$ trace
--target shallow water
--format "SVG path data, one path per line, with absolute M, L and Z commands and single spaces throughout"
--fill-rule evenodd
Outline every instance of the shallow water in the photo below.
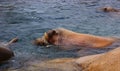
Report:
M 32 40 L 43 35 L 43 33 L 50 29 L 62 27 L 63 28 L 69 29 L 74 31 L 84 33 L 97 35 L 104 36 L 115 36 L 119 37 L 120 35 L 120 30 L 119 25 L 120 27 L 120 21 L 119 19 L 120 17 L 118 13 L 105 13 L 101 11 L 100 10 L 101 7 L 108 6 L 112 6 L 116 8 L 119 8 L 120 6 L 120 1 L 118 0 L 0 0 L 0 40 L 3 41 L 7 41 L 15 37 L 17 37 L 20 39 L 18 43 L 13 44 L 10 48 L 14 51 L 15 55 L 16 56 L 6 63 L 0 65 L 0 70 L 6 70 L 7 68 L 15 70 L 20 68 L 23 67 L 27 67 L 25 64 L 26 62 L 38 60 L 44 60 L 52 58 L 72 57 L 77 57 L 76 53 L 73 52 L 75 51 L 63 51 L 53 48 L 46 48 L 39 46 L 35 46 L 31 44 Z M 107 51 L 108 50 L 92 50 L 94 51 L 90 51 L 95 54 Z M 90 54 L 88 53 L 84 54 L 79 54 L 79 56 L 82 56 Z

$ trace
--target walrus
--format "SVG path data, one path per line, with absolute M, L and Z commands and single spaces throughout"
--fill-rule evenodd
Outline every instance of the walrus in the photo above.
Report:
M 43 36 L 34 40 L 34 44 L 43 46 L 50 45 L 65 46 L 69 47 L 72 46 L 84 47 L 99 48 L 103 48 L 107 46 L 111 45 L 118 39 L 114 38 L 106 37 L 98 36 L 87 34 L 80 33 L 69 30 L 63 28 L 59 28 L 57 29 L 47 30 L 49 31 L 45 32 Z
M 120 10 L 112 7 L 104 7 L 100 9 L 103 11 L 106 12 L 120 12 Z
M 0 45 L 0 63 L 8 60 L 14 56 L 14 55 L 13 51 L 8 48 L 9 45 L 13 43 L 18 41 L 18 38 L 14 38 L 7 43 L 6 44 L 1 42 Z

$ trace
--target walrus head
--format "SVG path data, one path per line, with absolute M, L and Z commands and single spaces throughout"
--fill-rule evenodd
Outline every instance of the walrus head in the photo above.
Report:
M 5 61 L 8 60 L 14 56 L 14 55 L 13 51 L 8 48 L 2 47 L 0 47 L 0 63 Z
M 104 7 L 101 9 L 105 12 L 119 12 L 119 10 L 112 7 Z
M 57 45 L 58 43 L 57 44 L 59 36 L 59 32 L 56 30 L 49 30 L 49 31 L 44 33 L 43 37 L 39 38 L 37 38 L 34 42 L 34 44 L 44 46 L 52 44 L 53 45 Z

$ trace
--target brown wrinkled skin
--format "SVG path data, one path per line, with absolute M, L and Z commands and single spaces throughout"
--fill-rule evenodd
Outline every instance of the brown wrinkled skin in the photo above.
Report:
M 88 34 L 79 33 L 68 30 L 67 29 L 59 28 L 60 29 L 50 30 L 44 35 L 43 36 L 42 38 L 39 38 L 34 41 L 35 44 L 40 45 L 50 45 L 48 44 L 53 45 L 70 46 L 68 47 L 72 46 L 79 46 L 86 47 L 99 48 L 103 48 L 107 46 L 112 45 L 112 43 L 113 43 L 117 40 L 115 39 L 106 37 L 96 36 Z M 44 40 L 48 41 L 47 42 L 47 43 L 43 41 Z

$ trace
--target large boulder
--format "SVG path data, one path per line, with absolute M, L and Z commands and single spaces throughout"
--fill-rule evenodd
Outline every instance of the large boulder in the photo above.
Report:
M 117 48 L 106 53 L 94 55 L 84 57 L 80 58 L 75 61 L 78 65 L 82 67 L 83 70 L 88 71 L 120 71 L 120 67 L 119 69 L 120 65 L 120 47 Z
M 41 70 L 39 71 L 120 71 L 120 47 L 117 48 L 106 53 L 99 54 L 86 56 L 78 58 L 61 58 L 45 61 L 40 62 L 42 61 L 38 62 L 40 61 L 30 62 L 27 64 L 29 65 L 27 69 L 28 71 L 30 70 L 37 71 Z

